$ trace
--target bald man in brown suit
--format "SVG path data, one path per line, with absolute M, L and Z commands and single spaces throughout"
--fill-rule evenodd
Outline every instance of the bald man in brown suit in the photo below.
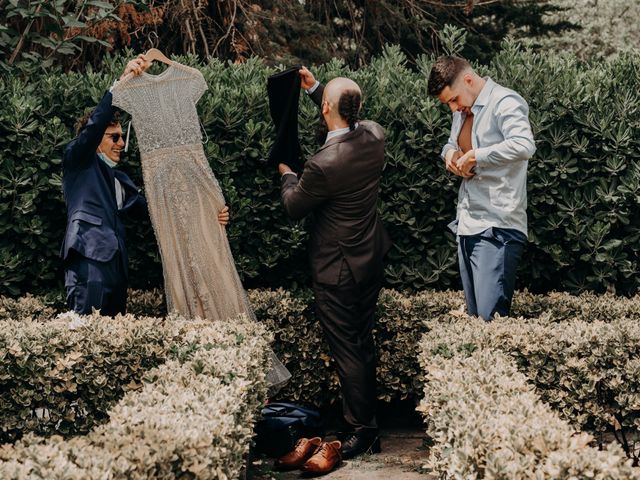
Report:
M 304 67 L 300 72 L 303 87 L 320 107 L 328 132 L 326 140 L 315 155 L 307 161 L 300 179 L 286 165 L 280 164 L 282 201 L 289 218 L 300 219 L 313 212 L 314 218 L 309 247 L 316 311 L 337 366 L 343 400 L 343 414 L 351 430 L 342 440 L 342 457 L 347 459 L 366 452 L 377 453 L 380 449 L 375 409 L 376 397 L 376 369 L 375 346 L 372 333 L 377 300 L 383 279 L 383 257 L 392 245 L 377 213 L 379 185 L 384 164 L 384 133 L 382 127 L 373 121 L 357 121 L 361 105 L 361 92 L 357 83 L 345 78 L 335 78 L 324 89 Z

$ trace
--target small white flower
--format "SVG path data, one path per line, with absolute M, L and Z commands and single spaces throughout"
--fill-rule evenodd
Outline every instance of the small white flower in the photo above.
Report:
M 69 311 L 58 314 L 56 318 L 58 320 L 67 321 L 69 330 L 75 330 L 82 327 L 86 325 L 87 323 L 86 317 L 80 315 L 73 311 Z

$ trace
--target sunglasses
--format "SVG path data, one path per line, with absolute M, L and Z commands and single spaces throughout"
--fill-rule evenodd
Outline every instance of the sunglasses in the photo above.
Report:
M 122 138 L 122 140 L 126 142 L 126 137 L 124 134 L 118 133 L 105 133 L 105 136 L 110 136 L 113 142 L 115 143 L 119 142 L 120 138 Z

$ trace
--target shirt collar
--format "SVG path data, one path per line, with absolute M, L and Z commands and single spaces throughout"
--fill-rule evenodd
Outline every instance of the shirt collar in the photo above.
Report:
M 331 139 L 338 136 L 343 135 L 349 132 L 351 128 L 347 127 L 331 131 L 328 132 L 326 138 L 325 143 L 329 141 Z M 355 123 L 355 128 L 357 128 L 359 123 Z
M 484 77 L 486 82 L 475 101 L 471 109 L 474 113 L 478 111 L 488 103 L 491 94 L 496 84 L 490 77 Z

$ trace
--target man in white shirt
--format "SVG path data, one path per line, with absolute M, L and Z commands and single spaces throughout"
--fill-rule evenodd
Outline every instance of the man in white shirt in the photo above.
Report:
M 527 241 L 526 184 L 528 162 L 536 149 L 528 117 L 528 104 L 517 92 L 499 85 L 489 78 L 481 78 L 466 60 L 453 56 L 445 56 L 438 59 L 432 68 L 428 83 L 428 92 L 450 107 L 453 113 L 451 134 L 441 153 L 448 171 L 462 178 L 458 199 L 456 221 L 450 226 L 457 235 L 459 264 L 468 313 L 490 321 L 497 314 L 508 316 L 514 291 L 517 267 Z

